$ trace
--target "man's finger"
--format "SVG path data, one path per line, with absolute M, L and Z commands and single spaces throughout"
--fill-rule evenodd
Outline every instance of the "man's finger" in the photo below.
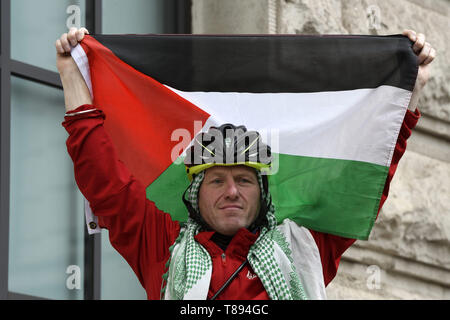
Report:
M 55 45 L 57 52 L 61 54 L 64 54 L 65 52 L 62 46 L 61 41 L 60 39 L 57 39 Z
M 67 33 L 63 33 L 60 39 L 62 47 L 66 53 L 71 51 L 71 47 L 69 42 L 68 39 L 68 35 Z
M 431 45 L 427 42 L 426 41 L 423 47 L 418 56 L 418 63 L 419 65 L 422 64 L 429 55 L 431 50 Z
M 79 29 L 76 34 L 77 38 L 78 43 L 79 42 L 84 38 L 85 34 L 89 34 L 89 31 L 85 28 L 83 27 Z
M 77 34 L 77 28 L 73 28 L 75 27 L 71 28 L 70 29 L 68 33 L 68 41 L 69 41 L 71 46 L 76 46 L 78 42 L 77 39 L 76 32 Z
M 420 52 L 422 49 L 425 43 L 425 35 L 421 33 L 420 33 L 418 34 L 417 35 L 417 39 L 413 46 L 413 51 L 416 53 Z
M 436 51 L 433 47 L 432 49 L 431 47 L 429 55 L 427 57 L 423 62 L 423 65 L 426 65 L 432 62 L 436 56 Z
M 403 31 L 402 34 L 403 35 L 407 36 L 411 41 L 415 42 L 417 40 L 417 36 L 415 31 L 407 29 Z

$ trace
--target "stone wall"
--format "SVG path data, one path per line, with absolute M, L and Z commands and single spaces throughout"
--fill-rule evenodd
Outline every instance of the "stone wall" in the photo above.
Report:
M 408 143 L 408 149 L 401 161 L 391 186 L 389 198 L 384 207 L 368 241 L 358 241 L 343 256 L 338 274 L 326 290 L 330 299 L 450 299 L 450 31 L 450 0 L 228 0 L 193 0 L 192 15 L 193 33 L 225 34 L 251 33 L 344 34 L 367 34 L 380 35 L 401 33 L 405 28 L 423 32 L 438 54 L 431 68 L 431 77 L 422 95 L 419 106 L 423 116 Z

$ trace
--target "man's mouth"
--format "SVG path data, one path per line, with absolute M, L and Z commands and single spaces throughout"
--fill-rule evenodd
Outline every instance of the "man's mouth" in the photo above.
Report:
M 239 205 L 235 204 L 227 204 L 229 205 L 224 205 L 218 208 L 222 209 L 220 210 L 235 209 L 242 209 L 243 207 Z

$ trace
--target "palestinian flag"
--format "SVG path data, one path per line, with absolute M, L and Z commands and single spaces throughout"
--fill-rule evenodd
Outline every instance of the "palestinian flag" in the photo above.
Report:
M 367 239 L 374 223 L 400 128 L 411 97 L 417 74 L 417 59 L 407 38 L 399 35 L 389 36 L 304 36 L 284 35 L 270 36 L 248 35 L 231 36 L 187 35 L 95 35 L 86 37 L 72 52 L 93 96 L 94 103 L 106 113 L 105 127 L 111 137 L 121 159 L 133 174 L 147 186 L 147 197 L 176 220 L 185 221 L 188 215 L 181 198 L 189 183 L 183 163 L 183 152 L 198 132 L 226 123 L 245 126 L 250 130 L 258 130 L 275 155 L 274 173 L 268 178 L 278 221 L 288 218 L 310 229 L 356 239 Z

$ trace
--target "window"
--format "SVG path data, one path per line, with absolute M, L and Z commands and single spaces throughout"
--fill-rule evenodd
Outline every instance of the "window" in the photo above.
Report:
M 11 124 L 10 199 L 9 282 L 9 291 L 54 299 L 83 299 L 82 286 L 77 289 L 74 285 L 82 285 L 83 263 L 83 205 L 82 196 L 74 183 L 73 170 L 70 157 L 64 147 L 67 134 L 61 124 L 64 111 L 62 91 L 54 88 L 16 77 L 11 78 Z M 66 280 L 73 275 L 71 283 L 66 286 Z
M 145 292 L 127 263 L 111 248 L 106 231 L 102 236 L 88 236 L 84 220 L 84 202 L 74 180 L 72 163 L 65 146 L 67 134 L 61 125 L 64 113 L 64 99 L 61 85 L 55 64 L 55 53 L 54 42 L 70 26 L 85 26 L 93 33 L 189 33 L 190 2 L 178 0 L 134 0 L 130 1 L 108 0 L 42 0 L 38 1 L 20 0 L 2 0 L 0 14 L 0 96 L 1 100 L 0 145 L 1 190 L 0 209 L 0 298 L 65 299 L 145 299 Z

